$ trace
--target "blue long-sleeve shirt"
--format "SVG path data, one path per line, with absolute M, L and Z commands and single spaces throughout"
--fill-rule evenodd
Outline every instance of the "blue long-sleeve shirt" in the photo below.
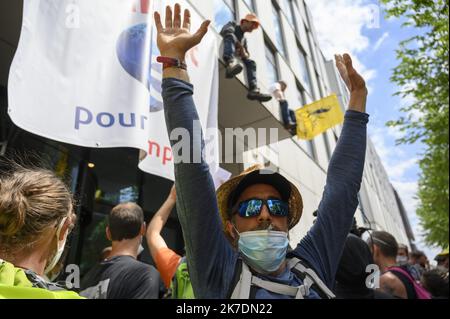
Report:
M 366 128 L 368 121 L 368 114 L 347 110 L 341 136 L 329 164 L 326 185 L 318 211 L 318 218 L 311 229 L 290 254 L 307 262 L 330 289 L 333 287 L 335 275 L 347 234 L 349 232 L 358 203 L 357 195 L 360 188 L 364 166 L 366 147 Z M 175 180 L 177 192 L 177 211 L 183 232 L 190 276 L 196 298 L 227 298 L 232 282 L 238 255 L 224 235 L 218 208 L 214 184 L 207 164 L 203 158 L 200 163 L 186 163 L 179 161 L 181 154 L 174 154 L 175 163 Z M 199 119 L 193 99 L 193 86 L 181 80 L 171 78 L 163 80 L 162 89 L 167 128 L 169 133 L 175 128 L 186 128 L 191 134 L 191 159 L 193 156 L 192 151 L 201 145 L 203 150 L 204 144 L 201 133 L 194 135 L 193 122 Z M 295 286 L 301 285 L 302 281 L 288 269 L 277 278 L 261 277 L 274 281 Z M 289 298 L 259 288 L 256 293 L 256 298 Z M 308 298 L 320 298 L 313 290 Z M 172 140 L 172 146 L 180 141 Z

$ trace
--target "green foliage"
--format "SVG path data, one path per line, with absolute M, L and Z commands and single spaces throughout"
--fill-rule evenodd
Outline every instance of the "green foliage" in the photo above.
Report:
M 419 34 L 400 43 L 397 55 L 400 64 L 394 69 L 391 80 L 403 89 L 395 94 L 411 102 L 400 110 L 406 115 L 395 121 L 387 122 L 388 126 L 397 127 L 406 134 L 403 138 L 398 140 L 398 144 L 410 144 L 421 141 L 425 147 L 419 163 L 421 170 L 418 195 L 420 202 L 417 212 L 425 232 L 425 241 L 429 244 L 447 248 L 449 241 L 449 88 L 449 5 L 448 0 L 381 0 L 387 5 L 386 12 L 388 17 L 402 17 L 405 21 L 404 26 L 417 28 Z

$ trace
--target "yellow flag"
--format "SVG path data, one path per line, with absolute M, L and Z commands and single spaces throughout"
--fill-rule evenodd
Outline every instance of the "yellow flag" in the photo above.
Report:
M 309 104 L 301 108 L 296 111 L 297 127 L 297 135 L 299 139 L 310 140 L 324 132 L 330 128 L 342 123 L 344 120 L 344 115 L 341 109 L 337 96 L 334 94 L 311 104 Z

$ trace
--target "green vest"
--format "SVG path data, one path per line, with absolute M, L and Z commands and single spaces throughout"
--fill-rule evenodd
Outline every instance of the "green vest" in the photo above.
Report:
M 191 283 L 187 265 L 185 258 L 182 258 L 171 284 L 172 296 L 173 299 L 195 299 Z
M 84 299 L 76 293 L 71 291 L 61 290 L 54 291 L 33 287 L 33 283 L 29 280 L 24 270 L 16 267 L 10 263 L 0 260 L 0 299 Z

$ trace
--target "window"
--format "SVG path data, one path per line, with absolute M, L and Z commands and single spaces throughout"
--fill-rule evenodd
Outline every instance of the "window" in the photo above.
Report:
M 298 142 L 302 149 L 315 161 L 317 160 L 317 156 L 316 149 L 315 145 L 314 140 L 307 141 L 305 140 L 298 140 Z
M 324 98 L 326 97 L 326 93 L 325 89 L 322 84 L 321 78 L 318 72 L 316 70 L 315 73 L 317 81 L 317 85 L 319 90 L 319 94 L 320 94 L 319 98 Z
M 306 2 L 307 1 L 302 1 L 303 3 L 305 16 L 307 20 L 308 25 L 309 25 L 311 29 L 312 27 L 312 20 L 311 11 L 310 11 L 308 6 Z
M 235 21 L 235 5 L 234 0 L 214 0 L 215 22 L 215 26 L 218 31 L 220 31 L 224 25 L 231 21 Z
M 283 32 L 281 18 L 280 11 L 278 7 L 275 3 L 276 2 L 272 2 L 273 19 L 273 23 L 275 34 L 275 43 L 278 50 L 280 52 L 285 56 L 286 56 L 285 51 L 285 46 Z
M 333 129 L 332 133 L 333 131 L 333 135 L 336 143 L 338 142 L 338 137 L 335 131 Z
M 292 6 L 293 6 L 292 0 L 282 0 L 283 11 L 285 14 L 289 22 L 294 29 L 296 29 L 296 21 Z
M 315 145 L 314 140 L 307 141 L 305 140 L 298 140 L 299 145 L 301 146 L 303 150 L 305 150 L 308 155 L 315 160 L 317 159 L 317 154 Z M 295 108 L 298 109 L 308 104 L 305 96 L 305 92 L 303 88 L 299 82 L 296 83 L 297 89 L 297 93 L 298 101 L 299 105 Z
M 306 101 L 304 95 L 304 90 L 299 82 L 296 83 L 297 88 L 298 106 L 298 108 L 300 108 L 306 105 Z
M 328 161 L 330 161 L 331 157 L 331 150 L 329 141 L 328 136 L 326 132 L 325 131 L 322 135 L 324 140 L 325 148 L 327 156 Z
M 311 85 L 308 68 L 307 69 L 306 55 L 301 47 L 297 42 L 298 52 L 299 64 L 300 68 L 299 73 L 300 78 L 308 91 L 312 90 L 311 89 Z
M 120 203 L 127 202 L 133 202 L 137 203 L 139 198 L 139 172 L 136 168 L 138 164 L 138 153 L 135 149 L 117 148 L 101 150 L 96 149 L 92 150 L 89 159 L 96 166 L 90 171 L 98 180 L 96 191 L 94 211 L 108 214 L 111 208 Z M 112 158 L 116 159 L 114 161 L 108 160 Z M 120 162 L 120 170 L 118 163 Z
M 83 248 L 81 252 L 81 261 L 80 265 L 81 273 L 84 274 L 99 260 L 100 254 L 103 249 L 111 245 L 105 235 L 105 230 L 107 222 L 107 217 L 113 207 L 119 203 L 130 202 L 139 203 L 139 179 L 142 174 L 137 168 L 139 155 L 137 150 L 126 148 L 112 148 L 110 149 L 91 149 L 89 157 L 89 161 L 95 165 L 87 171 L 87 178 L 84 185 L 86 196 L 94 195 L 93 206 L 85 208 L 90 210 L 91 218 L 90 222 L 84 225 L 83 234 Z
M 254 13 L 256 12 L 256 8 L 254 0 L 244 0 L 245 3 L 250 10 Z
M 276 56 L 274 51 L 271 46 L 267 43 L 266 42 L 265 48 L 266 62 L 268 75 L 269 85 L 271 85 L 278 81 L 279 77 L 277 65 Z
M 290 0 L 291 8 L 291 10 L 295 23 L 294 23 L 297 34 L 299 34 L 299 24 L 302 25 L 304 25 L 303 24 L 300 11 L 296 0 Z
M 319 62 L 318 55 L 317 53 L 318 49 L 315 44 L 314 39 L 311 32 L 310 32 L 306 26 L 305 27 L 305 28 L 308 40 L 308 44 L 310 48 L 311 55 L 314 63 L 318 68 L 319 66 Z
M 309 140 L 311 141 L 307 141 L 307 144 L 308 152 L 314 160 L 317 160 L 317 155 L 316 148 L 314 140 Z

